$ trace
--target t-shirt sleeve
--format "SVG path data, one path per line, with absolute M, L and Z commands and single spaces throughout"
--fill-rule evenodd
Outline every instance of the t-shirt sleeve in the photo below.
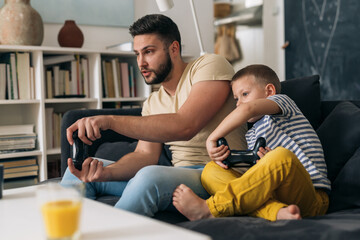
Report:
M 234 70 L 231 64 L 223 57 L 219 55 L 213 54 L 209 54 L 200 58 L 194 65 L 191 70 L 191 80 L 192 84 L 203 81 L 212 80 L 223 80 L 230 81 L 234 74 Z
M 282 94 L 276 94 L 272 96 L 269 96 L 267 99 L 274 101 L 279 107 L 280 108 L 282 112 L 278 114 L 277 115 L 277 116 L 281 116 L 288 117 L 293 116 L 300 113 L 301 114 L 300 110 L 292 99 L 286 95 Z

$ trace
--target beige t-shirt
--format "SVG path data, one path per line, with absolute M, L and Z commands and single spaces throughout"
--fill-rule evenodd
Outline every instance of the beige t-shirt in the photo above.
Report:
M 234 73 L 233 68 L 225 58 L 214 54 L 207 54 L 200 57 L 194 61 L 189 63 L 183 73 L 179 82 L 174 96 L 169 95 L 161 86 L 157 92 L 153 92 L 148 99 L 144 102 L 142 112 L 143 116 L 168 113 L 176 113 L 181 107 L 187 99 L 190 93 L 192 86 L 197 83 L 203 81 L 221 80 L 230 81 Z M 232 94 L 230 94 L 227 100 L 222 108 L 208 124 L 196 135 L 190 141 L 176 141 L 164 143 L 170 146 L 172 153 L 172 162 L 174 166 L 180 166 L 203 165 L 210 161 L 206 148 L 206 140 L 209 135 L 220 123 L 236 106 Z M 244 125 L 229 134 L 226 138 L 231 148 L 236 149 L 247 149 L 246 141 L 244 136 L 248 128 Z

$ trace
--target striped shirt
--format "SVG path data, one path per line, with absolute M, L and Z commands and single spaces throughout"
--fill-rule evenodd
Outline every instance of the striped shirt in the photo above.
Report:
M 327 167 L 324 159 L 324 155 L 321 143 L 316 133 L 308 121 L 297 106 L 294 101 L 287 96 L 282 94 L 277 94 L 266 98 L 278 104 L 282 112 L 275 115 L 266 115 L 255 123 L 251 129 L 247 132 L 246 137 L 249 149 L 253 149 L 256 139 L 260 137 L 264 137 L 269 148 L 274 149 L 279 146 L 281 146 L 293 152 L 297 157 L 310 175 L 312 181 L 315 188 L 321 188 L 327 191 L 331 190 L 330 182 L 327 178 Z

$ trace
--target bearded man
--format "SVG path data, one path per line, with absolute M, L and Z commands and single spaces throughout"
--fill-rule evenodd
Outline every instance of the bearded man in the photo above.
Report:
M 222 57 L 214 54 L 207 54 L 189 63 L 184 62 L 181 55 L 181 38 L 177 25 L 168 17 L 158 14 L 144 16 L 136 21 L 129 29 L 134 41 L 134 51 L 137 58 L 137 64 L 147 84 L 162 84 L 158 92 L 153 92 L 143 105 L 142 116 L 115 116 L 107 115 L 82 118 L 76 122 L 67 129 L 67 140 L 73 145 L 72 133 L 77 130 L 79 138 L 85 143 L 90 145 L 97 139 L 101 138 L 101 130 L 110 129 L 123 135 L 139 140 L 136 149 L 115 162 L 102 159 L 88 158 L 84 161 L 81 172 L 75 168 L 72 159 L 68 158 L 68 168 L 63 178 L 63 182 L 71 180 L 86 182 L 86 196 L 94 199 L 100 195 L 115 195 L 120 197 L 115 207 L 152 217 L 156 212 L 171 209 L 177 211 L 172 205 L 172 196 L 173 192 L 179 184 L 187 184 L 199 197 L 208 198 L 208 194 L 202 186 L 200 179 L 202 169 L 210 159 L 206 150 L 206 140 L 209 135 L 223 119 L 227 115 L 235 108 L 235 102 L 231 93 L 230 81 L 234 73 L 232 66 Z M 244 138 L 246 129 L 244 125 L 227 137 L 229 144 L 235 146 L 239 149 L 246 149 L 246 142 Z M 172 153 L 172 166 L 161 166 L 157 165 L 164 144 L 169 145 Z

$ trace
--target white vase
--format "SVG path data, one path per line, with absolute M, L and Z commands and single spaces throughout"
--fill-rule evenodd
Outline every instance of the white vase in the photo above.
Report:
M 41 45 L 44 37 L 43 30 L 43 22 L 41 17 L 37 11 L 31 7 L 30 0 L 6 0 L 3 6 L 0 10 L 0 44 L 11 45 Z

